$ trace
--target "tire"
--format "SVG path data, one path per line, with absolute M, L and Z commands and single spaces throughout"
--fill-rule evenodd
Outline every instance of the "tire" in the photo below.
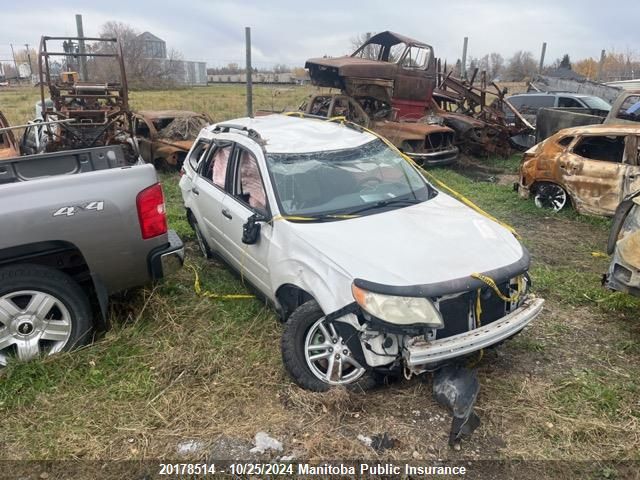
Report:
M 550 209 L 557 212 L 563 209 L 569 201 L 569 195 L 563 188 L 556 184 L 548 182 L 544 182 L 537 185 L 534 194 L 534 203 L 539 208 Z
M 67 351 L 87 344 L 92 340 L 93 318 L 87 295 L 73 279 L 64 273 L 52 268 L 36 265 L 25 264 L 0 268 L 0 366 L 6 365 L 8 358 L 14 353 L 20 360 L 29 361 L 43 354 L 49 355 L 62 351 Z
M 354 357 L 349 348 L 344 344 L 340 343 L 342 338 L 336 335 L 337 343 L 326 348 L 313 343 L 313 338 L 309 343 L 311 333 L 316 331 L 316 326 L 320 321 L 324 322 L 324 315 L 316 300 L 310 300 L 296 309 L 291 315 L 285 325 L 281 341 L 282 358 L 285 368 L 296 384 L 305 389 L 318 392 L 324 392 L 335 386 L 343 386 L 352 391 L 366 391 L 378 385 L 378 375 L 365 365 L 361 365 Z M 345 380 L 338 381 L 338 374 L 336 380 L 331 383 L 326 379 L 322 379 L 320 375 L 322 368 L 321 361 L 326 363 L 330 360 L 323 359 L 313 362 L 307 359 L 307 350 L 318 351 L 322 354 L 329 354 L 336 363 L 335 356 L 341 355 L 340 362 L 344 364 L 346 373 L 343 377 Z M 349 352 L 346 356 L 333 350 L 334 346 L 344 352 Z M 353 361 L 363 367 L 361 370 L 349 363 Z M 330 324 L 326 324 L 324 329 L 331 328 Z M 325 338 L 323 342 L 329 344 L 329 340 Z M 310 342 L 310 348 L 307 347 Z
M 194 220 L 193 225 L 193 229 L 195 233 L 199 249 L 204 258 L 209 259 L 213 258 L 213 253 L 208 244 L 199 227 L 198 223 Z

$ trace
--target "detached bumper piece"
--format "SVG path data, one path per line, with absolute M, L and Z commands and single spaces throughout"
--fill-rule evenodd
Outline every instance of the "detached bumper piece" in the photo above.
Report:
M 184 244 L 180 238 L 174 230 L 169 230 L 168 235 L 169 243 L 152 251 L 149 255 L 149 263 L 151 275 L 153 280 L 158 280 L 179 270 L 182 266 L 184 262 Z
M 403 357 L 408 367 L 417 367 L 463 356 L 495 344 L 512 336 L 521 330 L 541 312 L 545 300 L 531 297 L 523 302 L 522 306 L 500 319 L 481 327 L 463 333 L 438 340 L 428 341 L 421 337 L 414 337 L 407 340 L 404 346 Z
M 407 153 L 408 156 L 421 166 L 436 166 L 449 165 L 455 163 L 458 157 L 459 151 L 458 147 L 453 147 L 448 149 L 425 153 Z

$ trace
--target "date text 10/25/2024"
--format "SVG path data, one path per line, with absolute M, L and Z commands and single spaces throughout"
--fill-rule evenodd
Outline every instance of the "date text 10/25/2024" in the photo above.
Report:
M 245 463 L 219 462 L 217 463 L 161 463 L 158 474 L 163 475 L 177 477 L 188 475 L 202 476 L 227 474 L 231 476 L 244 475 L 324 475 L 403 475 L 440 475 L 463 476 L 468 472 L 464 466 L 425 465 L 415 464 L 394 464 L 390 463 L 380 464 L 361 463 L 349 464 L 338 463 L 332 464 L 327 463 L 314 465 L 305 463 Z

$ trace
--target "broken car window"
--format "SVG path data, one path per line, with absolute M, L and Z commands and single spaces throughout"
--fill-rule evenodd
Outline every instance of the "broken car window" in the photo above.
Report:
M 238 174 L 236 192 L 235 196 L 255 210 L 264 214 L 267 213 L 266 193 L 262 181 L 258 165 L 256 159 L 247 150 L 241 149 L 238 165 Z
M 223 189 L 225 188 L 227 166 L 232 149 L 232 145 L 223 145 L 216 148 L 209 162 L 204 166 L 203 176 L 208 180 L 213 182 L 213 184 Z
M 288 215 L 317 216 L 344 213 L 370 205 L 374 206 L 392 200 L 403 200 L 421 202 L 428 200 L 434 192 L 413 167 L 380 140 L 375 140 L 358 148 L 324 152 L 298 153 L 287 154 L 275 153 L 267 154 L 267 164 L 282 213 Z
M 209 141 L 200 140 L 195 146 L 192 150 L 189 156 L 189 163 L 194 170 L 198 170 L 198 166 L 205 157 L 210 145 Z
M 625 136 L 585 136 L 578 141 L 573 150 L 574 153 L 586 159 L 596 160 L 620 163 L 622 162 L 625 148 Z
M 430 50 L 426 48 L 422 47 L 414 46 L 410 46 L 407 50 L 403 58 L 401 63 L 404 68 L 419 69 L 424 69 L 427 67 L 430 57 Z

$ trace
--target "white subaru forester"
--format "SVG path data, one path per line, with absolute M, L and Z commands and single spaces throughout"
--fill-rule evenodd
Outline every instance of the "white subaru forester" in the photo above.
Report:
M 237 119 L 204 128 L 185 160 L 180 185 L 188 217 L 204 255 L 220 256 L 274 306 L 285 323 L 281 346 L 284 364 L 294 381 L 305 388 L 322 392 L 335 384 L 367 389 L 382 374 L 401 372 L 417 374 L 433 370 L 502 341 L 522 330 L 542 309 L 543 300 L 528 294 L 529 254 L 508 229 L 432 186 L 415 167 L 377 136 L 354 127 L 324 120 L 273 115 Z

